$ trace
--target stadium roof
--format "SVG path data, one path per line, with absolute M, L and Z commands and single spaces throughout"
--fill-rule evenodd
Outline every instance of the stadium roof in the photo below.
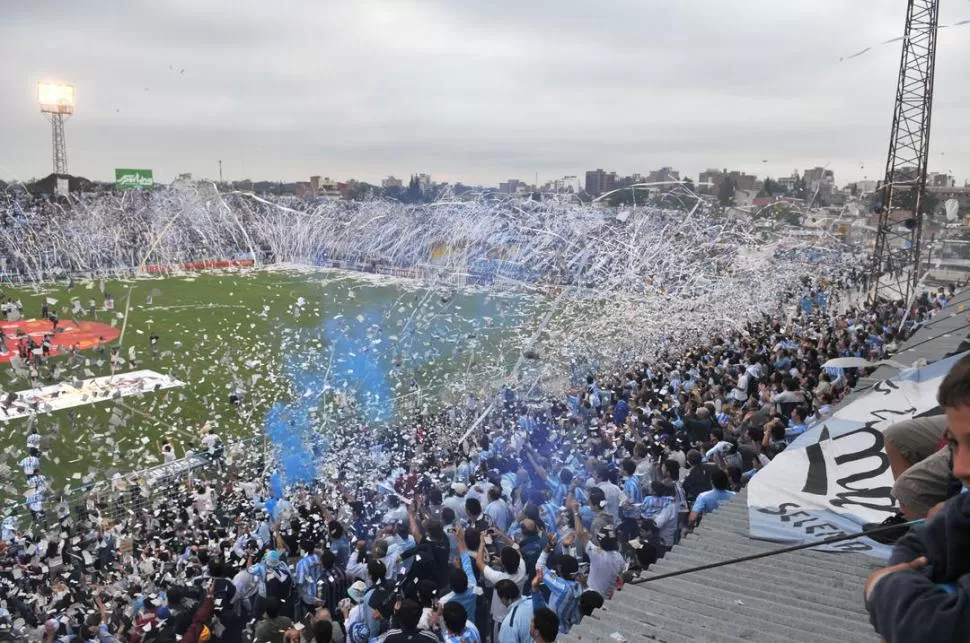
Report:
M 614 643 L 643 640 L 670 642 L 721 641 L 872 642 L 881 638 L 872 630 L 862 600 L 863 582 L 870 572 L 881 565 L 877 559 L 860 554 L 802 551 L 641 584 L 627 584 L 607 605 L 560 640 Z M 697 530 L 673 549 L 644 576 L 661 574 L 777 549 L 784 545 L 750 539 L 746 490 L 705 519 Z M 970 349 L 970 288 L 957 295 L 941 314 L 923 325 L 892 359 L 907 365 L 922 359 L 929 363 Z M 851 403 L 876 382 L 896 375 L 899 370 L 885 364 L 858 384 L 856 391 L 841 404 Z
M 606 605 L 560 640 L 567 641 L 600 641 L 610 643 L 645 640 L 671 643 L 693 641 L 744 642 L 759 641 L 827 641 L 844 643 L 877 641 L 879 637 L 872 631 L 862 600 L 863 581 L 880 561 L 860 554 L 839 554 L 804 550 L 763 559 L 641 584 L 626 584 Z M 699 528 L 655 565 L 645 577 L 777 549 L 784 545 L 750 539 L 746 491 L 705 518 Z

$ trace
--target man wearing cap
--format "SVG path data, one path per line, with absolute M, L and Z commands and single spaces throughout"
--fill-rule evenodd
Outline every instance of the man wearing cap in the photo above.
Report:
M 566 554 L 559 556 L 557 571 L 547 569 L 546 564 L 549 555 L 554 551 L 557 539 L 555 534 L 548 534 L 548 544 L 537 562 L 537 584 L 545 586 L 549 591 L 549 607 L 557 613 L 560 633 L 567 634 L 573 626 L 580 623 L 583 617 L 589 615 L 603 605 L 603 597 L 594 590 L 583 591 L 581 584 L 575 578 L 579 571 L 578 561 L 573 556 Z
M 924 524 L 913 528 L 896 543 L 890 559 L 890 566 L 874 571 L 864 584 L 864 598 L 874 629 L 890 643 L 901 641 L 967 641 L 970 633 L 970 556 L 970 493 L 959 493 L 934 510 Z M 953 366 L 940 385 L 937 398 L 946 415 L 946 437 L 951 456 L 951 470 L 965 491 L 970 485 L 970 357 L 963 357 Z
M 367 613 L 369 610 L 367 603 L 367 586 L 363 581 L 357 580 L 347 590 L 348 598 L 343 599 L 340 604 L 344 627 L 347 632 L 352 632 L 358 622 L 367 625 Z

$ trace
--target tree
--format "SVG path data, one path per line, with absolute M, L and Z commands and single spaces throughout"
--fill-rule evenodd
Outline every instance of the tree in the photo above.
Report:
M 423 195 L 420 183 L 416 176 L 412 175 L 404 200 L 408 203 L 421 203 L 423 200 Z
M 893 194 L 893 205 L 894 210 L 905 210 L 914 211 L 916 204 L 916 189 L 896 187 Z M 925 190 L 921 206 L 922 211 L 925 216 L 929 217 L 933 216 L 940 205 L 939 198 L 929 190 Z M 878 190 L 874 199 L 878 202 L 885 197 L 882 191 Z
M 404 201 L 405 197 L 405 188 L 398 186 L 393 186 L 383 189 L 383 197 L 399 201 Z
M 718 195 L 718 200 L 721 205 L 726 207 L 732 204 L 737 185 L 735 181 L 729 176 L 725 175 L 719 188 Z
M 923 195 L 922 210 L 925 215 L 929 217 L 934 216 L 940 206 L 940 200 L 936 195 L 927 189 Z
M 371 185 L 365 182 L 360 182 L 354 181 L 348 185 L 347 196 L 348 200 L 363 200 L 371 196 L 375 188 Z
M 801 225 L 801 215 L 787 204 L 777 204 L 771 208 L 771 214 L 776 220 L 795 226 Z
M 763 189 L 764 195 L 769 197 L 774 196 L 777 190 L 777 184 L 770 178 L 766 178 L 763 185 Z

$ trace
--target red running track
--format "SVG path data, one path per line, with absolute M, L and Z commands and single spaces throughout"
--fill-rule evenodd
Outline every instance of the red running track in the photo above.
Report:
M 107 346 L 120 336 L 120 329 L 100 322 L 63 320 L 58 323 L 58 332 L 53 333 L 51 355 L 59 355 L 68 352 L 73 345 L 80 350 L 89 350 L 96 347 L 100 336 Z M 52 332 L 52 322 L 45 320 L 23 320 L 19 321 L 0 321 L 0 326 L 5 336 L 4 340 L 7 350 L 6 354 L 0 354 L 0 363 L 10 362 L 11 357 L 18 354 L 18 330 L 32 337 L 37 345 L 41 344 L 45 335 Z

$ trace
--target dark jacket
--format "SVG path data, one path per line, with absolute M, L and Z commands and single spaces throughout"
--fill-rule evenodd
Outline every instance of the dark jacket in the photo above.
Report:
M 911 561 L 921 556 L 928 558 L 928 564 L 922 571 L 906 570 L 882 576 L 872 588 L 867 604 L 872 624 L 888 643 L 899 641 L 970 641 L 970 554 L 970 493 L 965 493 L 951 499 L 925 526 L 915 528 L 897 542 L 890 560 L 891 565 Z
M 450 542 L 446 540 L 442 541 L 434 541 L 424 538 L 416 546 L 402 553 L 401 557 L 405 560 L 415 556 L 415 561 L 410 569 L 409 577 L 413 579 L 429 579 L 435 582 L 439 590 L 446 592 L 450 586 L 449 573 L 451 568 L 449 564 Z
M 713 488 L 711 477 L 712 471 L 717 467 L 706 463 L 702 463 L 692 467 L 683 482 L 683 486 L 687 500 L 691 503 L 696 499 L 698 495 Z

